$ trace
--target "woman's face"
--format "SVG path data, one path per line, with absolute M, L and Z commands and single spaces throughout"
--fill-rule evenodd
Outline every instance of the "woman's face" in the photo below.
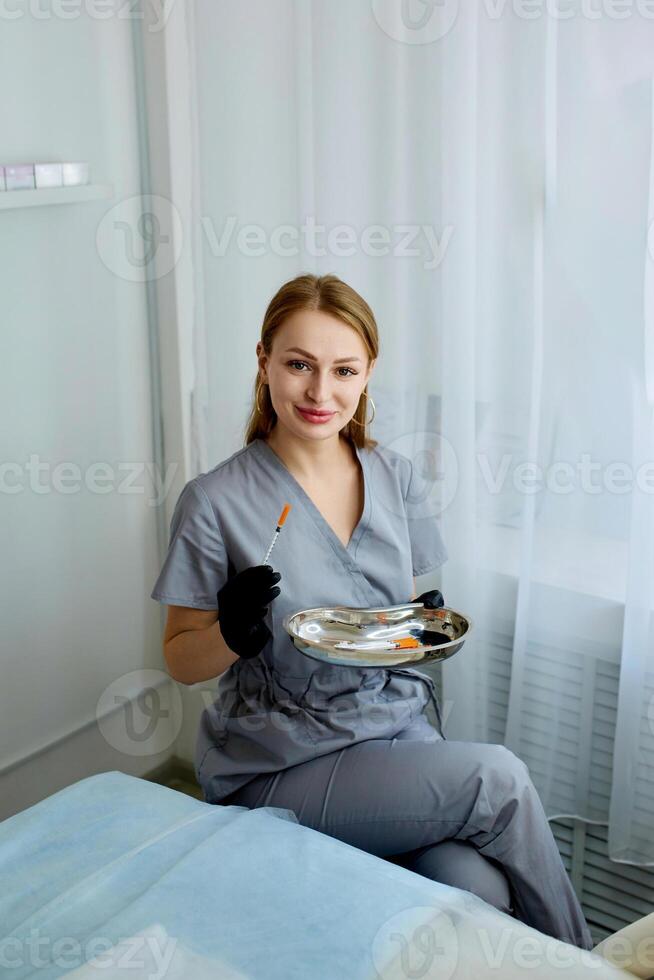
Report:
M 368 367 L 368 354 L 364 343 L 355 329 L 323 311 L 297 311 L 287 318 L 276 333 L 270 358 L 264 354 L 261 342 L 257 345 L 261 381 L 269 383 L 270 395 L 279 423 L 299 438 L 321 439 L 332 437 L 345 427 L 356 411 L 361 394 L 372 372 L 374 361 Z M 323 421 L 315 421 L 319 416 L 303 413 L 301 409 L 324 413 Z

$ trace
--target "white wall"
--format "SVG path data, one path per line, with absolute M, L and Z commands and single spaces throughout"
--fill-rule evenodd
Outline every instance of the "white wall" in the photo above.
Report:
M 152 483 L 142 467 L 153 459 L 146 294 L 144 283 L 130 282 L 121 274 L 120 235 L 115 236 L 116 254 L 102 259 L 96 247 L 97 224 L 111 207 L 139 192 L 140 180 L 131 21 L 123 16 L 100 20 L 89 15 L 89 5 L 79 4 L 76 17 L 64 21 L 41 1 L 38 18 L 24 5 L 13 5 L 22 15 L 1 25 L 0 46 L 0 164 L 44 160 L 88 160 L 92 182 L 114 184 L 113 200 L 0 211 L 0 275 L 2 355 L 0 359 L 1 459 L 19 465 L 5 476 L 0 529 L 2 617 L 0 708 L 0 816 L 5 816 L 82 776 L 112 768 L 138 773 L 148 771 L 171 754 L 173 737 L 167 721 L 150 743 L 132 750 L 119 735 L 102 734 L 95 723 L 96 706 L 105 688 L 122 677 L 117 693 L 137 691 L 139 677 L 125 677 L 137 668 L 161 668 L 161 612 L 148 596 L 160 567 Z M 94 493 L 84 485 L 92 463 L 109 464 L 108 493 Z M 67 484 L 77 492 L 57 492 L 53 468 L 64 461 L 79 467 Z M 31 456 L 48 465 L 37 478 L 45 492 L 35 490 L 26 466 Z M 130 493 L 121 485 L 130 471 L 135 477 Z M 18 483 L 20 492 L 5 492 Z

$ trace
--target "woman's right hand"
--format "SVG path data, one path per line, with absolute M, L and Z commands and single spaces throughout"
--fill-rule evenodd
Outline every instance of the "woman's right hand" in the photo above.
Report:
M 270 565 L 260 565 L 247 568 L 230 579 L 217 594 L 219 624 L 221 633 L 229 648 L 242 659 L 249 659 L 258 655 L 272 635 L 264 621 L 268 604 L 282 591 L 274 584 L 282 579 L 280 573 L 274 571 Z

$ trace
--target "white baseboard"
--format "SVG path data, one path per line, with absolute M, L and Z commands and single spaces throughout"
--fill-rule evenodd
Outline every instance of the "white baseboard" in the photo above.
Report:
M 138 755 L 139 743 L 131 745 L 125 734 L 125 710 L 117 710 L 109 716 L 88 723 L 50 745 L 7 767 L 0 774 L 0 821 L 37 803 L 73 783 L 101 772 L 117 770 L 134 776 L 145 777 L 163 766 L 175 757 L 175 716 L 172 711 L 164 715 L 164 723 L 157 725 L 156 741 L 148 741 L 148 751 Z M 173 708 L 170 698 L 170 684 L 163 684 L 159 689 L 163 706 Z

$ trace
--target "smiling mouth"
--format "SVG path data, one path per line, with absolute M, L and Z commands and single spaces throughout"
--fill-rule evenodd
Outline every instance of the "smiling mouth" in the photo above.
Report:
M 298 410 L 306 414 L 310 414 L 319 417 L 328 417 L 336 413 L 330 411 L 320 411 L 302 407 L 303 406 L 296 406 Z

